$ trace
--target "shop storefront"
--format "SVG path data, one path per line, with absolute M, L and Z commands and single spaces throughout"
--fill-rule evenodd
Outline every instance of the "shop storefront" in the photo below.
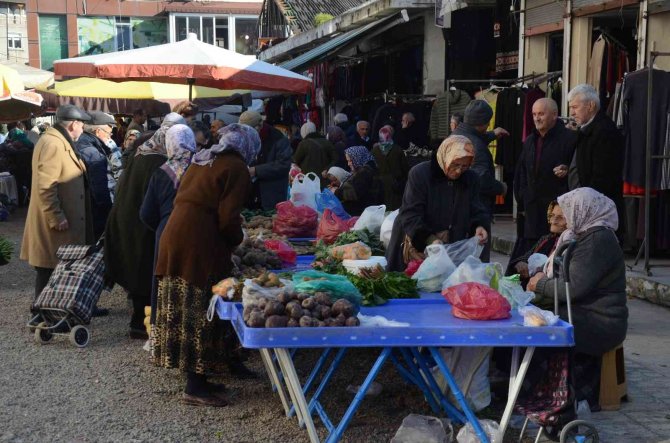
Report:
M 239 15 L 217 14 L 206 15 L 200 14 L 171 14 L 169 18 L 170 42 L 179 41 L 185 39 L 189 33 L 195 33 L 201 41 L 240 53 L 248 55 L 255 55 L 258 48 L 258 17 L 253 15 Z

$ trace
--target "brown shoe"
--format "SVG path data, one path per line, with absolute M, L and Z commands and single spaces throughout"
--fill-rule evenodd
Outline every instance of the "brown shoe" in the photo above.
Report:
M 204 396 L 198 396 L 184 393 L 182 399 L 182 403 L 189 405 L 195 406 L 218 407 L 224 407 L 228 405 L 227 400 L 223 398 L 220 394 L 212 394 Z

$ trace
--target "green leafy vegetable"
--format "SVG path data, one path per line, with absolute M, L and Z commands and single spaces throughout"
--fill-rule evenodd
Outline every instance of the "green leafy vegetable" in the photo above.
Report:
M 347 273 L 347 277 L 357 288 L 363 296 L 362 306 L 374 306 L 386 303 L 388 299 L 409 298 L 418 298 L 417 282 L 400 272 L 385 272 L 380 266 L 370 269 L 365 269 L 361 270 L 361 275 L 356 275 Z

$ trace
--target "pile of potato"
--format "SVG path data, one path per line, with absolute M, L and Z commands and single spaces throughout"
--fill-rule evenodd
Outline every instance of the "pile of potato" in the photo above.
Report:
M 243 318 L 247 325 L 254 328 L 303 327 L 318 327 L 359 326 L 360 322 L 354 313 L 355 309 L 352 303 L 345 299 L 339 299 L 333 302 L 329 294 L 324 292 L 318 292 L 313 295 L 302 293 L 284 291 L 274 299 L 266 297 L 260 297 L 244 307 Z
M 281 269 L 283 265 L 281 260 L 275 252 L 266 249 L 262 240 L 254 240 L 247 238 L 241 245 L 236 248 L 231 257 L 234 265 L 233 274 L 237 277 L 253 278 L 269 269 Z

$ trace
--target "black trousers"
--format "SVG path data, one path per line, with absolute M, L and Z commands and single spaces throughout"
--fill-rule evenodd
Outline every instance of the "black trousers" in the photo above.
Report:
M 137 329 L 145 330 L 144 321 L 145 315 L 144 310 L 145 306 L 150 306 L 151 302 L 151 298 L 150 295 L 135 293 L 129 293 L 128 295 L 132 302 L 133 310 L 130 323 L 130 328 Z
M 35 300 L 37 299 L 42 291 L 46 286 L 54 270 L 53 268 L 49 268 L 35 267 L 36 272 L 35 293 Z

